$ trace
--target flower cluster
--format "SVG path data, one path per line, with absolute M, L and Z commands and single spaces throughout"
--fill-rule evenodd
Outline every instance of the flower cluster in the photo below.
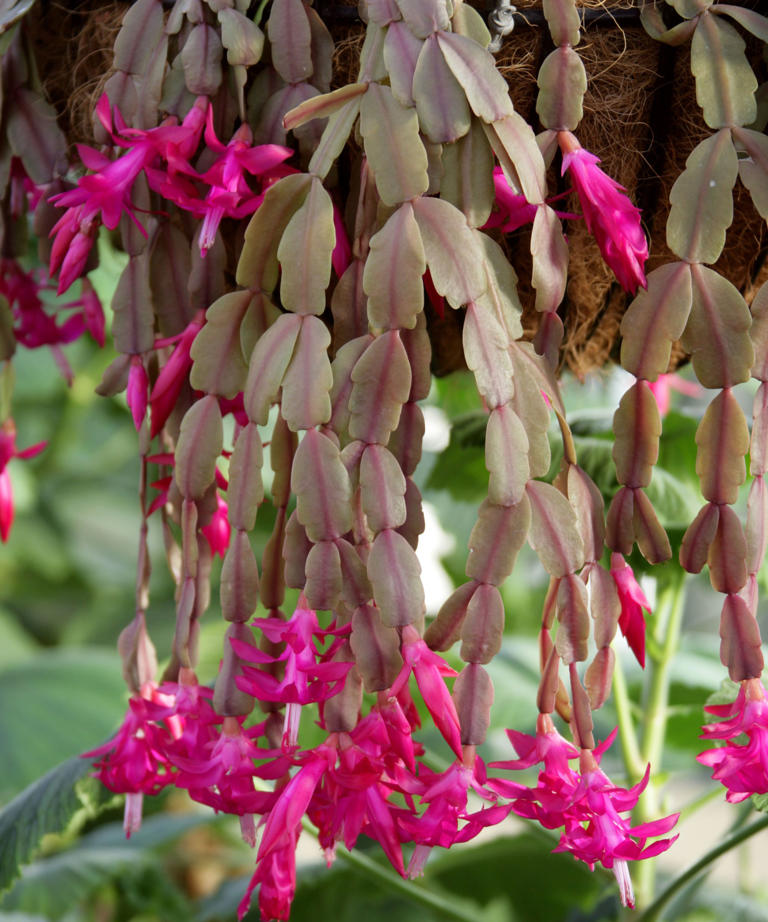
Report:
M 698 761 L 712 769 L 712 778 L 722 783 L 727 790 L 726 799 L 732 803 L 741 802 L 753 794 L 768 794 L 768 697 L 760 678 L 746 679 L 741 685 L 737 698 L 731 704 L 707 706 L 706 711 L 720 718 L 718 722 L 705 726 L 701 735 L 704 740 L 726 740 L 725 745 L 707 750 L 697 756 Z
M 568 852 L 592 868 L 598 863 L 613 871 L 618 883 L 623 905 L 634 907 L 634 898 L 627 862 L 651 857 L 667 850 L 676 837 L 659 839 L 648 845 L 647 839 L 665 834 L 676 824 L 678 813 L 655 821 L 634 826 L 622 815 L 633 810 L 648 781 L 649 770 L 639 783 L 628 789 L 615 786 L 600 768 L 600 758 L 614 738 L 615 732 L 600 746 L 593 750 L 578 749 L 560 736 L 548 715 L 540 715 L 535 737 L 509 730 L 508 735 L 520 758 L 493 764 L 497 768 L 520 769 L 543 763 L 536 785 L 531 787 L 504 780 L 496 780 L 490 784 L 496 792 L 512 799 L 511 810 L 519 816 L 537 820 L 548 829 L 564 828 L 556 852 Z M 575 759 L 579 760 L 578 772 L 568 764 Z

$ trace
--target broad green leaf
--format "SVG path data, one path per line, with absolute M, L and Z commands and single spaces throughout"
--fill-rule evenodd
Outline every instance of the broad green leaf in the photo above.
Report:
M 199 23 L 193 27 L 187 38 L 181 51 L 181 58 L 186 86 L 190 93 L 197 95 L 214 95 L 220 86 L 222 79 L 222 45 L 217 31 L 209 25 Z
M 514 112 L 492 125 L 484 126 L 489 142 L 497 157 L 507 180 L 514 188 L 519 188 L 531 204 L 543 204 L 546 194 L 545 163 L 531 126 L 518 114 Z
M 700 382 L 708 388 L 729 387 L 749 379 L 754 359 L 754 353 L 750 337 L 751 315 L 744 299 L 733 284 L 713 270 L 701 265 L 693 265 L 691 269 L 693 288 L 693 295 L 691 312 L 681 340 L 682 347 L 691 355 L 695 372 Z
M 304 527 L 310 540 L 314 542 L 334 539 L 346 533 L 352 526 L 351 487 L 348 474 L 342 462 L 338 448 L 332 440 L 311 428 L 299 444 L 294 459 L 291 476 L 291 489 L 296 494 L 298 519 Z
M 460 3 L 454 5 L 453 14 L 451 20 L 453 32 L 470 38 L 486 49 L 491 40 L 491 35 L 480 12 L 468 4 Z
M 668 371 L 672 343 L 680 338 L 687 322 L 692 302 L 692 283 L 690 266 L 685 262 L 669 263 L 654 270 L 647 277 L 647 290 L 641 289 L 628 308 L 621 322 L 621 362 L 623 367 L 637 377 L 652 381 Z
M 329 421 L 331 414 L 331 403 L 329 394 L 333 379 L 328 353 L 331 337 L 326 325 L 316 316 L 304 315 L 295 349 L 283 379 L 281 405 L 282 415 L 291 430 L 296 431 L 321 425 Z
M 454 683 L 453 697 L 461 729 L 461 743 L 465 746 L 477 746 L 484 744 L 490 723 L 490 714 L 494 696 L 493 684 L 486 670 L 478 663 L 473 661 L 466 664 Z
M 359 481 L 362 507 L 367 517 L 370 528 L 375 533 L 388 529 L 395 529 L 402 525 L 406 517 L 405 495 L 406 483 L 402 470 L 391 452 L 382 445 L 368 445 L 363 453 L 360 462 Z
M 313 75 L 313 66 L 311 52 L 311 33 L 309 20 L 303 4 L 300 0 L 277 0 L 273 4 L 267 24 L 267 32 L 272 52 L 272 64 L 286 83 L 299 83 L 307 80 Z
M 586 72 L 580 56 L 570 45 L 562 45 L 550 53 L 544 61 L 539 71 L 537 81 L 539 89 L 536 106 L 536 110 L 544 127 L 555 130 L 575 130 L 582 118 L 583 112 L 583 99 L 587 84 Z
M 83 810 L 93 817 L 112 795 L 89 775 L 93 769 L 88 761 L 75 756 L 58 765 L 33 783 L 0 811 L 0 891 L 6 890 L 15 878 L 19 876 L 21 866 L 29 862 L 36 852 L 44 835 L 64 832 L 74 817 Z
M 154 348 L 154 317 L 151 290 L 149 284 L 148 253 L 130 258 L 118 281 L 111 304 L 113 315 L 112 332 L 117 350 L 126 354 L 140 354 Z
M 256 343 L 251 356 L 248 376 L 244 393 L 244 404 L 246 412 L 251 420 L 259 425 L 266 425 L 271 405 L 276 398 L 284 376 L 292 357 L 302 323 L 302 316 L 294 314 L 283 314 L 267 330 Z
M 580 40 L 580 28 L 581 22 L 576 6 L 575 0 L 544 0 L 543 9 L 552 40 L 556 46 L 577 45 Z
M 528 459 L 528 438 L 521 420 L 508 404 L 492 409 L 488 419 L 485 449 L 485 462 L 490 475 L 488 489 L 488 498 L 490 502 L 499 505 L 512 505 L 520 502 L 530 475 Z
M 214 481 L 216 462 L 222 450 L 223 436 L 222 416 L 218 401 L 214 396 L 208 395 L 192 404 L 182 420 L 175 453 L 175 479 L 183 498 L 199 500 Z
M 532 284 L 536 291 L 536 310 L 543 312 L 554 312 L 562 300 L 566 288 L 569 251 L 562 230 L 562 225 L 554 210 L 547 205 L 542 205 L 536 211 L 531 238 L 531 254 L 533 259 Z
M 255 65 L 261 58 L 264 45 L 264 34 L 255 22 L 237 10 L 230 8 L 219 9 L 217 15 L 222 31 L 222 43 L 227 52 L 227 63 L 233 66 L 240 65 L 247 67 Z
M 513 110 L 506 81 L 496 68 L 493 56 L 473 39 L 455 33 L 445 32 L 437 32 L 438 44 L 447 64 L 466 95 L 467 100 L 473 112 L 487 123 L 493 123 L 510 115 Z
M 124 689 L 119 660 L 110 650 L 49 650 L 6 667 L 0 673 L 0 751 L 2 755 L 3 773 L 0 783 L 0 802 L 6 801 L 56 764 L 63 757 L 74 755 L 95 745 L 109 735 L 121 719 L 124 709 Z M 58 706 L 65 696 L 68 702 L 66 710 Z
M 305 200 L 312 183 L 312 177 L 308 174 L 300 173 L 284 177 L 268 189 L 261 205 L 250 221 L 246 230 L 244 243 L 237 268 L 237 283 L 242 286 L 271 293 L 277 283 L 279 270 L 277 252 L 284 231 L 293 215 Z
M 531 523 L 531 505 L 527 492 L 521 501 L 513 506 L 497 506 L 486 500 L 482 503 L 468 542 L 469 550 L 466 563 L 466 575 L 480 582 L 500 586 L 512 572 L 518 554 L 527 537 Z
M 477 299 L 482 295 L 486 287 L 482 251 L 462 212 L 446 201 L 434 198 L 420 198 L 413 203 L 414 214 L 420 230 L 427 262 L 435 287 L 440 294 L 446 297 L 451 306 L 457 308 Z
M 439 46 L 436 33 L 425 40 L 422 44 L 413 75 L 412 91 L 421 129 L 428 139 L 438 144 L 454 142 L 465 135 L 470 128 L 471 118 L 466 96 L 447 64 Z
M 390 331 L 375 338 L 368 346 L 356 363 L 351 374 L 353 385 L 349 400 L 349 434 L 354 439 L 360 439 L 364 442 L 386 444 L 392 431 L 397 427 L 403 403 L 409 399 L 411 386 L 411 370 L 409 360 L 398 331 Z
M 356 99 L 365 93 L 369 85 L 365 83 L 352 83 L 331 92 L 310 98 L 306 100 L 285 114 L 283 118 L 283 126 L 287 131 L 291 131 L 316 118 L 326 118 L 336 113 L 352 100 Z
M 768 18 L 752 9 L 737 6 L 723 3 L 718 3 L 710 9 L 712 13 L 725 14 L 762 41 L 768 42 Z
M 613 455 L 619 482 L 632 487 L 647 487 L 651 480 L 654 465 L 658 458 L 661 421 L 655 397 L 647 382 L 639 380 L 623 395 L 613 419 L 614 439 Z
M 239 391 L 244 390 L 248 369 L 241 346 L 240 328 L 253 297 L 249 290 L 226 293 L 206 310 L 206 322 L 195 338 L 190 353 L 193 363 L 190 375 L 190 382 L 193 388 L 232 399 Z
M 492 313 L 506 332 L 507 339 L 511 342 L 520 338 L 523 334 L 521 319 L 522 308 L 517 291 L 517 275 L 499 244 L 489 236 L 481 232 L 476 232 L 476 237 L 484 253 L 484 263 L 487 285 L 486 290 L 477 301 L 480 306 Z
M 360 116 L 360 128 L 363 138 L 365 151 L 382 201 L 388 205 L 396 205 L 421 195 L 427 191 L 429 183 L 427 172 L 427 154 L 419 135 L 418 117 L 415 110 L 403 107 L 395 98 L 390 88 L 377 84 L 371 84 L 361 103 Z
M 471 302 L 467 308 L 463 330 L 463 342 L 464 354 L 467 365 L 474 373 L 478 389 L 491 409 L 510 402 L 514 393 L 513 369 L 509 351 L 509 344 L 504 330 L 492 314 Z
M 705 13 L 699 17 L 691 45 L 691 70 L 696 80 L 696 98 L 703 111 L 703 117 L 708 126 L 714 129 L 753 123 L 757 113 L 755 94 L 757 79 L 745 55 L 745 43 L 734 27 L 720 17 Z
M 370 550 L 367 563 L 367 572 L 373 588 L 374 597 L 384 624 L 393 627 L 399 627 L 419 621 L 424 616 L 424 590 L 421 580 L 421 567 L 413 549 L 404 537 L 392 530 L 388 529 L 376 535 Z
M 697 19 L 685 20 L 671 28 L 667 28 L 659 9 L 655 4 L 647 4 L 642 7 L 640 17 L 641 23 L 646 32 L 654 39 L 669 45 L 680 45 L 688 41 L 697 26 Z
M 476 587 L 466 607 L 466 614 L 461 631 L 462 645 L 460 655 L 465 662 L 488 663 L 500 651 L 503 637 L 505 617 L 503 600 L 497 587 L 484 584 Z
M 443 172 L 440 187 L 440 197 L 451 203 L 465 215 L 468 224 L 472 227 L 481 227 L 489 218 L 495 197 L 493 177 L 493 155 L 481 126 L 477 121 L 472 121 L 469 132 L 454 143 L 444 145 L 442 158 Z
M 715 263 L 724 247 L 726 232 L 733 219 L 732 191 L 738 172 L 738 162 L 729 131 L 724 128 L 698 144 L 686 161 L 686 167 L 675 182 L 670 193 L 671 206 L 666 228 L 667 244 L 676 255 L 689 262 Z
M 344 147 L 361 108 L 361 100 L 359 96 L 354 96 L 329 118 L 320 140 L 311 158 L 308 169 L 312 174 L 324 179 Z
M 258 506 L 262 502 L 264 495 L 261 473 L 263 458 L 262 444 L 257 425 L 249 422 L 238 435 L 229 463 L 229 480 L 227 493 L 228 517 L 233 528 L 249 532 L 254 528 Z
M 404 106 L 414 106 L 413 88 L 414 74 L 420 53 L 425 43 L 416 37 L 403 21 L 389 23 L 384 40 L 383 57 L 390 79 L 390 84 L 395 98 Z
M 710 403 L 697 429 L 696 442 L 698 449 L 696 463 L 696 472 L 700 478 L 702 494 L 709 502 L 734 504 L 738 497 L 738 489 L 746 478 L 745 456 L 749 446 L 749 432 L 744 414 L 736 398 L 730 389 L 723 389 Z
M 335 236 L 332 201 L 320 179 L 315 177 L 302 204 L 290 219 L 282 235 L 277 253 L 282 269 L 280 292 L 283 307 L 300 314 L 322 314 L 326 305 L 326 290 L 330 282 L 332 253 L 335 245 Z
M 423 308 L 424 290 L 422 278 L 427 265 L 421 236 L 411 203 L 404 203 L 389 218 L 383 227 L 371 238 L 370 249 L 363 274 L 363 287 L 368 298 L 367 307 L 369 323 L 374 330 L 414 328 L 419 314 Z
M 763 218 L 768 219 L 768 137 L 761 133 L 745 128 L 735 128 L 732 133 L 734 139 L 746 152 L 748 156 L 738 158 L 738 172 L 743 183 L 748 189 L 754 205 L 757 210 Z
M 425 38 L 439 30 L 444 30 L 450 27 L 449 13 L 446 0 L 397 0 L 397 4 L 404 20 L 413 33 L 419 38 Z
M 550 484 L 531 480 L 526 487 L 526 494 L 531 506 L 531 524 L 529 543 L 539 556 L 547 572 L 556 577 L 561 577 L 578 569 L 584 563 L 584 552 L 583 543 L 578 531 L 575 514 L 566 497 Z
M 6 98 L 3 108 L 6 122 L 7 140 L 14 154 L 20 158 L 31 179 L 38 185 L 45 185 L 66 172 L 66 140 L 57 122 L 55 110 L 40 94 L 26 87 L 16 87 L 10 98 Z

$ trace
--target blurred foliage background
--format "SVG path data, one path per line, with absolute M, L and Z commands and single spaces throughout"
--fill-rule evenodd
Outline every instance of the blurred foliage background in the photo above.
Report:
M 201 809 L 176 792 L 146 803 L 144 828 L 127 842 L 122 832 L 122 800 L 100 790 L 77 754 L 101 744 L 119 725 L 127 702 L 114 641 L 132 615 L 138 526 L 136 436 L 123 398 L 98 398 L 93 392 L 112 355 L 83 340 L 65 349 L 77 376 L 69 389 L 46 350 L 18 353 L 13 410 L 20 448 L 47 439 L 47 449 L 33 461 L 10 463 L 17 515 L 9 542 L 0 548 L 0 766 L 0 885 L 9 887 L 0 902 L 0 922 L 156 922 L 232 920 L 252 870 L 252 856 L 239 839 L 237 823 Z M 557 842 L 543 831 L 512 821 L 492 838 L 432 856 L 424 880 L 396 889 L 373 844 L 354 861 L 343 853 L 329 872 L 310 834 L 300 850 L 299 885 L 292 920 L 352 921 L 364 911 L 368 922 L 426 922 L 453 918 L 497 922 L 600 922 L 619 918 L 620 908 L 612 876 L 601 871 L 594 874 L 568 856 L 548 854 Z M 434 614 L 445 591 L 463 581 L 466 542 L 488 482 L 483 460 L 484 414 L 468 376 L 458 373 L 435 382 L 427 410 L 427 440 L 418 482 L 431 511 L 420 551 L 428 578 L 428 604 Z M 665 813 L 709 797 L 705 826 L 714 843 L 729 825 L 743 822 L 750 808 L 713 812 L 722 799 L 695 761 L 703 704 L 722 679 L 717 636 L 719 601 L 705 579 L 690 581 L 683 647 L 672 669 L 671 716 L 662 771 L 670 774 Z M 532 552 L 526 552 L 503 589 L 510 633 L 490 669 L 495 687 L 494 722 L 482 755 L 488 760 L 512 757 L 503 729 L 533 730 L 538 669 L 535 635 L 547 581 Z M 680 397 L 665 421 L 661 455 L 650 493 L 675 546 L 701 503 L 695 472 L 694 431 L 707 400 Z M 619 372 L 583 384 L 570 379 L 563 385 L 582 464 L 606 493 L 615 485 L 610 432 L 612 409 L 626 383 Z M 749 861 L 742 852 L 733 874 L 685 890 L 668 917 L 696 922 L 718 919 L 768 920 L 764 880 L 749 878 Z M 174 624 L 173 584 L 165 567 L 158 522 L 149 530 L 154 559 L 149 627 L 161 658 L 167 656 Z M 707 845 L 699 825 L 682 820 L 680 843 L 663 857 L 662 881 Z M 224 626 L 213 605 L 201 636 L 200 680 L 214 680 Z M 107 306 L 121 258 L 105 245 L 93 281 Z M 643 678 L 620 637 L 615 644 L 638 709 L 642 709 Z M 597 714 L 600 739 L 612 731 L 616 718 L 609 705 Z M 603 763 L 619 784 L 623 771 L 616 745 Z M 560 463 L 554 432 L 551 477 Z M 220 561 L 214 562 L 214 601 Z M 257 526 L 255 545 L 267 539 Z

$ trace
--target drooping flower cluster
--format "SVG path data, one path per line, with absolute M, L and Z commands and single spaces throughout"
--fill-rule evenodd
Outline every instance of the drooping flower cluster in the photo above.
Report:
M 618 883 L 623 905 L 634 907 L 634 898 L 627 862 L 651 857 L 668 849 L 676 837 L 659 839 L 648 845 L 647 839 L 666 834 L 676 823 L 678 814 L 635 826 L 623 814 L 631 812 L 648 782 L 649 770 L 639 783 L 628 789 L 615 786 L 600 768 L 600 758 L 614 738 L 615 732 L 600 746 L 593 750 L 576 748 L 559 735 L 549 715 L 541 714 L 538 720 L 536 736 L 532 736 L 509 730 L 508 735 L 519 756 L 516 760 L 494 763 L 497 768 L 520 769 L 543 763 L 536 785 L 531 787 L 504 780 L 496 780 L 490 785 L 494 790 L 512 800 L 511 809 L 518 816 L 535 819 L 548 829 L 564 828 L 556 852 L 568 852 L 592 868 L 598 863 L 613 871 Z M 574 770 L 568 762 L 579 758 L 579 771 Z
M 731 704 L 706 706 L 705 710 L 719 718 L 717 722 L 705 726 L 701 735 L 705 740 L 726 740 L 725 744 L 705 751 L 697 756 L 698 761 L 712 769 L 712 778 L 722 783 L 727 790 L 726 799 L 732 803 L 741 802 L 753 794 L 768 794 L 768 696 L 760 678 L 753 678 L 742 681 L 737 698 Z

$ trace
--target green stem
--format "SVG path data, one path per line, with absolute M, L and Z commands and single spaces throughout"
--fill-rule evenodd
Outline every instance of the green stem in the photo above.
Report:
M 613 681 L 614 702 L 616 710 L 619 729 L 619 737 L 623 760 L 630 784 L 634 784 L 641 779 L 644 772 L 645 765 L 640 751 L 634 719 L 632 715 L 632 704 L 629 697 L 626 680 L 618 657 L 615 662 Z
M 350 851 L 341 845 L 337 845 L 336 852 L 337 856 L 370 879 L 382 884 L 390 892 L 397 892 L 413 902 L 417 902 L 438 912 L 442 917 L 460 922 L 476 922 L 482 915 L 482 910 L 475 904 L 455 896 L 444 897 L 436 893 L 403 878 L 359 851 Z M 318 833 L 306 819 L 302 820 L 303 828 L 316 839 Z
M 728 837 L 716 847 L 702 857 L 668 885 L 666 889 L 648 907 L 635 917 L 634 922 L 656 922 L 661 916 L 662 910 L 675 894 L 716 860 L 730 850 L 736 847 L 749 838 L 768 827 L 768 816 L 763 816 L 758 820 Z

